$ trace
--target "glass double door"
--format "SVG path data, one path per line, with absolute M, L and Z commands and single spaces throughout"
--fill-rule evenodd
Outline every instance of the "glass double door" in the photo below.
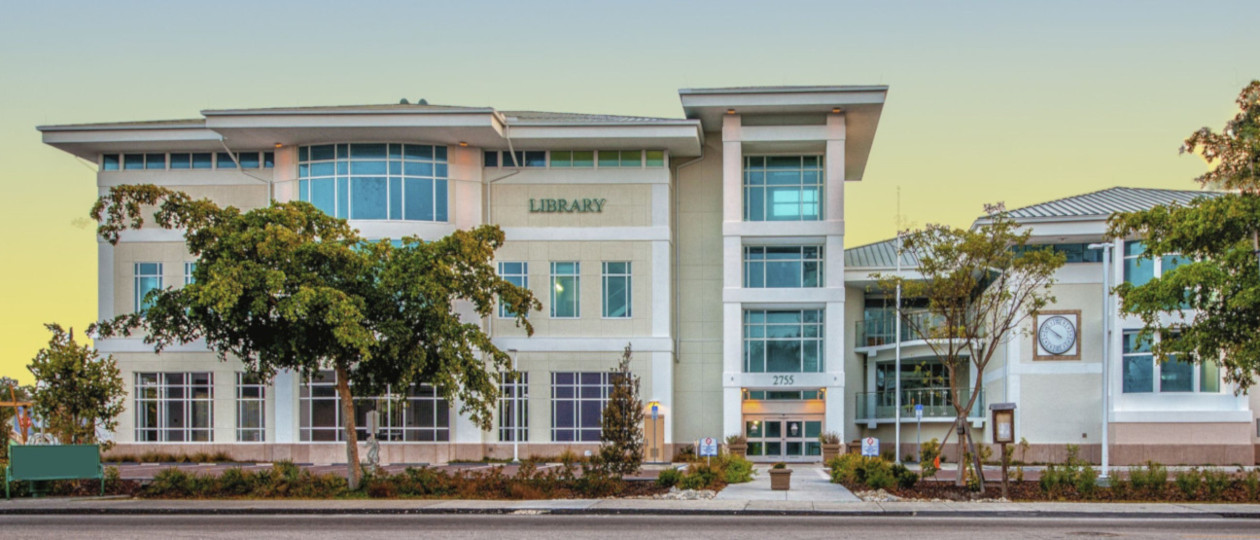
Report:
M 761 461 L 806 461 L 821 459 L 821 446 L 819 438 L 822 427 L 822 419 L 783 417 L 745 417 L 746 438 L 748 443 L 747 456 L 751 459 Z

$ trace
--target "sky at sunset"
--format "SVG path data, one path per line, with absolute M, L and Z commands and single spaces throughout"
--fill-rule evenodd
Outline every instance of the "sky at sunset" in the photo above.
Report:
M 328 2 L 96 2 L 5 2 L 0 13 L 0 183 L 0 374 L 31 381 L 25 366 L 47 339 L 44 322 L 84 328 L 96 313 L 96 239 L 87 212 L 96 195 L 94 166 L 41 143 L 36 125 L 198 117 L 202 109 L 314 105 L 395 103 L 400 99 L 513 109 L 682 117 L 676 89 L 694 87 L 820 84 L 889 86 L 888 98 L 863 181 L 846 186 L 847 246 L 862 245 L 894 234 L 898 187 L 905 221 L 911 226 L 934 222 L 966 226 L 989 201 L 1016 207 L 1118 185 L 1190 189 L 1205 165 L 1197 157 L 1177 155 L 1180 142 L 1201 125 L 1217 129 L 1236 111 L 1232 100 L 1247 82 L 1260 76 L 1260 2 L 682 2 Z

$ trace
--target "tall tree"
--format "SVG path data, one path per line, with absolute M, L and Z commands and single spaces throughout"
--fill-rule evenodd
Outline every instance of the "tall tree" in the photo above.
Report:
M 904 234 L 904 248 L 918 260 L 918 277 L 878 276 L 880 287 L 890 291 L 900 284 L 903 298 L 925 298 L 930 317 L 910 317 L 903 312 L 902 322 L 924 341 L 946 368 L 950 396 L 956 415 L 954 426 L 959 429 L 958 449 L 960 472 L 956 481 L 959 486 L 964 482 L 962 456 L 969 452 L 981 489 L 984 484 L 980 460 L 967 420 L 968 413 L 976 404 L 986 371 L 1000 345 L 1026 331 L 1023 326 L 1036 312 L 1055 300 L 1051 292 L 1055 271 L 1065 263 L 1065 256 L 1048 249 L 1029 249 L 1030 230 L 1019 231 L 1019 226 L 1000 205 L 986 205 L 987 219 L 972 229 L 953 228 L 945 225 L 932 225 Z
M 98 323 L 96 329 L 105 338 L 140 330 L 156 349 L 200 339 L 222 359 L 239 359 L 249 371 L 269 380 L 278 370 L 291 369 L 313 378 L 321 369 L 333 369 L 341 405 L 350 486 L 357 489 L 360 473 L 352 391 L 365 396 L 417 382 L 432 383 L 443 398 L 462 401 L 461 411 L 484 429 L 490 429 L 498 391 L 492 374 L 509 366 L 510 357 L 494 345 L 477 320 L 461 321 L 455 302 L 465 301 L 480 318 L 489 317 L 500 300 L 532 336 L 528 313 L 542 308 L 531 292 L 498 277 L 491 262 L 505 237 L 497 226 L 484 226 L 427 242 L 408 236 L 397 246 L 388 241 L 366 242 L 343 220 L 331 217 L 307 202 L 278 203 L 246 212 L 156 186 L 115 186 L 95 204 L 90 215 L 100 222 L 99 235 L 114 244 L 125 229 L 142 227 L 148 211 L 160 227 L 183 230 L 188 251 L 198 259 L 190 285 L 151 292 L 146 309 Z
M 62 444 L 90 444 L 98 442 L 96 429 L 112 432 L 117 424 L 116 418 L 122 411 L 126 393 L 119 369 L 111 356 L 101 357 L 93 347 L 76 343 L 72 331 L 68 332 L 56 324 L 45 324 L 46 328 L 52 333 L 48 346 L 39 351 L 28 367 L 36 381 L 33 402 L 34 416 L 43 420 L 46 429 L 57 437 Z M 104 441 L 102 446 L 107 449 L 113 445 L 112 441 Z
M 640 378 L 630 371 L 631 347 L 627 344 L 622 357 L 611 373 L 611 389 L 608 402 L 602 413 L 600 457 L 599 461 L 604 470 L 619 477 L 636 472 L 642 464 L 644 453 L 644 436 L 642 428 L 644 417 L 644 406 L 640 397 Z
M 1260 256 L 1260 162 L 1260 81 L 1253 81 L 1242 90 L 1236 101 L 1239 111 L 1218 134 L 1205 126 L 1189 136 L 1180 151 L 1199 154 L 1208 163 L 1209 170 L 1195 179 L 1201 186 L 1228 191 L 1206 195 L 1185 206 L 1162 206 L 1143 211 L 1115 214 L 1109 222 L 1109 235 L 1115 238 L 1140 238 L 1144 243 L 1147 256 L 1180 263 L 1165 266 L 1161 276 L 1137 286 L 1126 282 L 1117 287 L 1123 311 L 1139 316 L 1144 322 L 1143 334 L 1160 333 L 1161 338 L 1152 345 L 1152 352 L 1161 363 L 1172 358 L 1217 362 L 1223 367 L 1225 381 L 1236 384 L 1239 391 L 1247 390 L 1260 372 Z M 1164 314 L 1175 313 L 1171 320 Z

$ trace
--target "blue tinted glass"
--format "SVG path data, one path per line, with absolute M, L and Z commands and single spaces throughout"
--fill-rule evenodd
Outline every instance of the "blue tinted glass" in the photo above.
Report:
M 1154 263 L 1151 259 L 1143 257 L 1126 257 L 1124 260 L 1124 278 L 1126 282 L 1136 286 L 1144 285 L 1154 277 Z
M 299 193 L 299 200 L 308 202 L 310 201 L 309 184 L 310 180 L 300 180 L 298 189 Z
M 344 219 L 348 216 L 349 184 L 348 178 L 337 178 L 337 197 L 338 203 L 337 208 L 336 217 Z
M 433 147 L 428 145 L 404 145 L 404 158 L 409 159 L 433 160 Z
M 187 169 L 191 168 L 191 154 L 187 153 L 174 153 L 170 155 L 170 167 L 173 169 Z
M 332 145 L 322 145 L 318 146 L 313 146 L 309 148 L 310 152 L 310 161 L 330 160 L 335 159 L 335 147 Z
M 306 178 L 310 176 L 310 165 L 304 164 L 299 165 L 299 178 Z
M 193 169 L 210 169 L 212 166 L 212 153 L 194 153 L 192 156 Z
M 146 169 L 166 169 L 166 154 L 152 153 L 150 154 L 146 154 Z
M 263 168 L 274 168 L 274 152 L 265 152 L 263 155 Z
M 446 178 L 448 175 L 448 165 L 441 163 L 435 164 L 434 176 L 438 178 Z
M 387 154 L 387 144 L 355 144 L 351 146 L 351 158 L 385 158 Z
M 299 147 L 299 161 L 305 161 L 309 160 L 309 147 Z
M 402 155 L 402 144 L 390 144 L 388 150 L 388 154 L 389 158 L 394 159 L 401 159 Z
M 325 179 L 310 180 L 310 202 L 328 215 L 335 215 L 335 180 L 330 178 Z
M 1153 391 L 1153 359 L 1151 355 L 1137 355 L 1123 357 L 1122 374 L 1123 381 L 1122 388 L 1124 393 L 1147 393 Z
M 259 154 L 256 152 L 246 152 L 238 154 L 238 158 L 242 168 L 260 168 Z
M 402 206 L 403 204 L 402 185 L 402 178 L 390 178 L 390 204 L 389 219 L 394 220 L 403 220 Z
M 447 147 L 443 146 L 438 146 L 434 148 L 434 160 L 445 162 L 447 159 Z
M 129 170 L 139 170 L 144 168 L 144 158 L 143 154 L 126 154 L 124 157 L 124 169 Z
M 429 179 L 405 178 L 404 194 L 405 200 L 404 207 L 405 219 L 411 220 L 434 221 L 433 196 L 433 181 Z
M 336 155 L 338 159 L 344 159 L 348 158 L 348 144 L 336 144 Z
M 326 176 L 333 176 L 335 173 L 335 167 L 334 162 L 323 162 L 321 163 L 314 163 L 308 166 L 310 167 L 309 176 L 313 177 Z
M 229 153 L 216 153 L 216 165 L 218 169 L 236 168 L 236 165 Z
M 422 176 L 429 177 L 433 176 L 433 164 L 428 162 L 404 162 L 404 174 L 407 176 Z
M 486 167 L 499 167 L 499 155 L 497 151 L 486 151 L 483 153 L 484 165 Z
M 388 187 L 387 179 L 382 177 L 354 177 L 351 183 L 351 196 L 353 203 L 352 219 L 386 219 L 388 207 L 387 195 Z
M 1126 241 L 1124 244 L 1124 253 L 1128 256 L 1135 256 L 1144 254 L 1145 250 L 1144 243 L 1140 241 Z
M 795 156 L 766 156 L 766 165 L 768 169 L 797 169 L 802 167 L 802 161 L 801 157 Z
M 597 153 L 599 167 L 620 167 L 620 151 L 602 150 Z
M 349 173 L 349 163 L 346 159 L 342 159 L 335 162 L 337 174 L 341 176 L 348 175 Z
M 524 165 L 527 167 L 542 167 L 546 166 L 546 153 L 543 151 L 526 151 L 524 158 Z
M 1195 366 L 1193 363 L 1180 361 L 1174 356 L 1160 365 L 1160 392 L 1189 392 L 1194 391 L 1193 376 Z
M 745 188 L 745 219 L 749 221 L 764 221 L 764 196 L 765 190 L 762 188 Z
M 352 160 L 350 173 L 354 175 L 383 175 L 387 174 L 387 166 L 385 161 L 370 161 Z
M 403 168 L 403 161 L 389 161 L 389 175 L 401 175 Z
M 447 190 L 447 180 L 435 180 L 435 221 L 448 221 L 447 210 L 448 199 Z
M 119 160 L 119 156 L 115 154 L 102 155 L 102 170 L 118 170 L 120 165 Z

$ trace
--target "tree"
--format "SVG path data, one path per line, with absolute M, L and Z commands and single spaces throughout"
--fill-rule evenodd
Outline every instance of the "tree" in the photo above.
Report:
M 367 243 L 343 220 L 332 217 L 306 202 L 277 203 L 245 212 L 157 186 L 116 186 L 91 209 L 101 237 L 114 244 L 125 229 L 142 227 L 148 210 L 160 227 L 183 230 L 187 248 L 198 260 L 191 285 L 150 292 L 145 309 L 98 323 L 96 329 L 104 338 L 140 330 L 159 353 L 167 345 L 202 339 L 223 360 L 238 358 L 249 371 L 269 381 L 278 370 L 291 369 L 313 378 L 321 368 L 334 370 L 341 406 L 350 486 L 356 490 L 361 477 L 351 387 L 362 396 L 418 382 L 431 383 L 445 399 L 462 401 L 461 411 L 484 429 L 489 429 L 498 394 L 494 374 L 510 365 L 510 357 L 494 345 L 477 320 L 463 321 L 455 310 L 457 302 L 466 302 L 480 318 L 489 317 L 500 300 L 532 336 L 528 313 L 542 308 L 531 292 L 498 277 L 491 261 L 505 237 L 497 226 L 483 226 L 426 242 L 410 236 L 396 246 L 387 240 Z
M 111 356 L 101 357 L 93 347 L 86 345 L 81 346 L 75 341 L 72 329 L 69 333 L 58 324 L 45 324 L 52 335 L 48 345 L 39 351 L 28 367 L 36 381 L 33 396 L 34 415 L 43 420 L 47 430 L 56 436 L 62 444 L 92 444 L 97 442 L 97 428 L 112 432 L 117 424 L 116 417 L 122 412 L 126 393 L 119 369 Z M 106 441 L 101 446 L 106 449 L 112 446 L 112 441 Z
M 967 420 L 968 412 L 975 406 L 986 370 L 999 347 L 1016 334 L 1023 334 L 1022 325 L 1038 311 L 1055 300 L 1050 291 L 1055 271 L 1065 263 L 1065 256 L 1050 249 L 1029 249 L 1030 230 L 1019 231 L 1019 225 L 1007 215 L 1002 205 L 986 206 L 987 219 L 969 230 L 934 224 L 904 234 L 904 248 L 917 259 L 919 277 L 879 276 L 879 287 L 890 291 L 900 284 L 903 298 L 926 299 L 929 318 L 902 316 L 903 322 L 924 341 L 946 368 L 948 390 L 956 415 L 954 426 L 959 429 L 958 457 L 970 454 L 981 490 L 984 484 L 980 460 Z M 956 484 L 964 484 L 963 464 L 961 465 Z
M 1162 206 L 1143 211 L 1115 214 L 1108 223 L 1111 238 L 1142 238 L 1147 256 L 1179 262 L 1170 270 L 1166 264 L 1161 276 L 1141 285 L 1125 283 L 1116 287 L 1124 311 L 1142 318 L 1146 337 L 1159 331 L 1161 338 L 1151 346 L 1153 355 L 1162 362 L 1175 358 L 1199 362 L 1209 360 L 1220 363 L 1226 381 L 1236 385 L 1239 392 L 1249 389 L 1260 370 L 1260 252 L 1260 108 L 1260 81 L 1253 81 L 1242 90 L 1236 101 L 1240 111 L 1218 134 L 1205 127 L 1191 134 L 1180 151 L 1200 154 L 1210 169 L 1195 180 L 1204 187 L 1229 190 L 1200 197 L 1186 206 Z M 1165 314 L 1177 314 L 1170 320 Z
M 601 443 L 599 462 L 604 470 L 618 477 L 636 472 L 642 463 L 644 454 L 644 437 L 642 429 L 644 417 L 644 406 L 640 398 L 640 378 L 630 372 L 631 348 L 628 343 L 617 366 L 611 370 L 611 389 L 608 402 L 603 411 L 601 431 Z
M 18 408 L 0 405 L 0 462 L 7 462 L 8 456 L 8 447 L 12 432 L 16 429 L 14 422 Z M 16 380 L 8 377 L 0 377 L 0 402 L 19 402 L 29 400 L 33 391 L 31 387 L 18 384 Z

